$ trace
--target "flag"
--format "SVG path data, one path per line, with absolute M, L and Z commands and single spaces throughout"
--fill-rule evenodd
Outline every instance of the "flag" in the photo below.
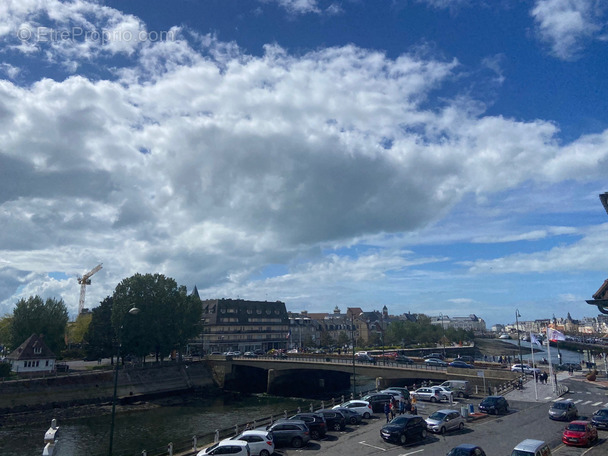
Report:
M 533 333 L 531 333 L 531 335 L 530 340 L 531 344 L 535 344 L 539 346 L 543 346 L 542 345 L 541 343 Z
M 552 328 L 547 328 L 547 338 L 552 341 L 566 340 L 564 334 Z

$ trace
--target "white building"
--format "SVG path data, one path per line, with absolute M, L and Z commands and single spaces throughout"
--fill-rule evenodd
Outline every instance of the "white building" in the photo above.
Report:
M 55 368 L 55 364 L 56 356 L 48 347 L 45 343 L 43 335 L 33 334 L 16 349 L 11 352 L 6 358 L 11 365 L 11 371 L 21 374 L 34 374 L 44 372 L 52 372 Z

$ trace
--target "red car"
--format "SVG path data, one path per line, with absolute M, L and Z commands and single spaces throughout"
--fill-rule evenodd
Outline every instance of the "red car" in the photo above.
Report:
M 596 427 L 589 421 L 576 420 L 569 423 L 564 430 L 562 438 L 562 442 L 567 445 L 578 446 L 588 446 L 592 443 L 598 441 L 598 435 Z

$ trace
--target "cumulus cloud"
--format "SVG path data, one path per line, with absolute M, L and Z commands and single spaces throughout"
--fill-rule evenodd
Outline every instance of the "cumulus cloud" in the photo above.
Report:
M 606 31 L 606 22 L 605 18 L 606 6 L 595 0 L 537 0 L 530 14 L 534 19 L 540 38 L 549 45 L 552 54 L 561 59 L 568 60 L 575 59 L 590 41 L 600 38 L 602 31 Z

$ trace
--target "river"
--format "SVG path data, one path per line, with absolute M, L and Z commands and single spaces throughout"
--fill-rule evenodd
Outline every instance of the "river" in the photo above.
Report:
M 247 422 L 272 415 L 277 417 L 285 411 L 295 410 L 299 407 L 306 411 L 311 404 L 311 399 L 289 398 L 264 395 L 252 395 L 236 398 L 228 396 L 209 399 L 196 399 L 185 405 L 173 406 L 166 406 L 138 411 L 117 414 L 114 435 L 114 454 L 118 456 L 141 455 L 143 449 L 151 453 L 157 453 L 166 448 L 168 443 L 189 440 L 195 435 L 199 436 Z M 111 416 L 106 414 L 88 418 L 81 418 L 59 422 L 60 432 L 59 456 L 94 456 L 107 455 L 111 421 Z M 38 456 L 42 454 L 44 435 L 51 422 L 44 422 L 36 425 L 0 427 L 0 456 Z M 357 377 L 357 391 L 367 391 L 373 388 L 374 380 Z M 333 393 L 334 398 L 342 394 L 349 395 L 348 391 Z

